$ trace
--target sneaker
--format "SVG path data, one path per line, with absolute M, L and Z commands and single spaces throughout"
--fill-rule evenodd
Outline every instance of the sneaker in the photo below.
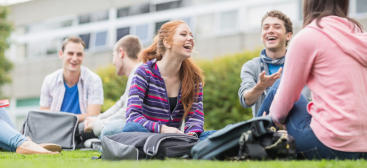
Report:
M 93 142 L 92 145 L 92 149 L 96 151 L 102 151 L 102 147 L 101 142 Z
M 93 138 L 86 140 L 84 143 L 84 147 L 87 148 L 92 148 L 92 143 L 97 142 L 102 142 L 97 138 Z
M 84 142 L 84 147 L 88 148 L 92 148 L 92 149 L 97 151 L 101 151 L 102 147 L 101 142 L 100 140 L 96 138 L 91 138 L 93 139 L 89 139 Z

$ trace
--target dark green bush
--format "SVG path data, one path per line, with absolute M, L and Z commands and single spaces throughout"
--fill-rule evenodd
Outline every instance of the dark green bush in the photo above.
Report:
M 212 60 L 200 60 L 195 62 L 202 68 L 205 74 L 205 78 L 206 84 L 204 88 L 204 101 L 205 123 L 205 128 L 214 129 L 218 129 L 222 128 L 226 125 L 246 120 L 252 118 L 252 113 L 250 108 L 245 109 L 239 104 L 238 91 L 241 82 L 240 75 L 241 68 L 244 63 L 259 55 L 259 51 L 254 51 L 252 52 L 247 52 L 219 57 Z M 102 107 L 103 111 L 113 105 L 113 103 L 117 101 L 123 93 L 126 85 L 127 77 L 118 77 L 115 73 L 115 69 L 112 65 L 106 68 L 101 68 L 96 72 L 102 77 L 105 99 L 105 103 Z

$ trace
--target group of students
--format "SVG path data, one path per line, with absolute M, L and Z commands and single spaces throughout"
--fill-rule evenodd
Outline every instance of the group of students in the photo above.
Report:
M 254 117 L 258 116 L 269 115 L 278 126 L 284 125 L 289 135 L 295 137 L 297 153 L 307 159 L 337 158 L 344 159 L 352 159 L 367 158 L 367 146 L 363 144 L 367 137 L 367 127 L 364 121 L 367 115 L 367 34 L 358 22 L 348 17 L 349 0 L 303 0 L 304 25 L 302 30 L 294 37 L 287 50 L 287 45 L 293 34 L 292 21 L 281 12 L 276 10 L 268 12 L 261 21 L 261 38 L 265 47 L 260 56 L 244 64 L 241 71 L 242 82 L 238 93 L 240 102 L 245 108 L 252 107 Z M 100 137 L 125 132 L 181 133 L 195 136 L 202 140 L 216 131 L 204 131 L 203 89 L 204 85 L 203 72 L 190 58 L 195 43 L 189 27 L 183 21 L 171 21 L 164 24 L 158 32 L 152 45 L 143 50 L 138 38 L 134 36 L 125 36 L 116 43 L 113 54 L 113 61 L 117 75 L 125 75 L 129 77 L 125 92 L 117 103 L 103 114 L 99 114 L 103 100 L 102 80 L 95 74 L 81 65 L 84 58 L 84 43 L 79 37 L 70 37 L 65 40 L 59 54 L 63 62 L 63 68 L 46 77 L 43 84 L 41 94 L 41 109 L 55 111 L 65 111 L 77 114 L 85 132 L 91 132 Z M 13 127 L 7 126 L 2 117 L 7 112 L 0 112 L 0 126 L 8 131 L 0 130 L 0 148 L 15 152 L 18 148 L 24 148 L 25 141 L 39 153 L 53 153 L 40 148 L 25 137 L 15 131 Z

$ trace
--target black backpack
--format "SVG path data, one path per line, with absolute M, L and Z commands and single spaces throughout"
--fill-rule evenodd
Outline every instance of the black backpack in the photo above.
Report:
M 130 132 L 125 132 L 123 133 L 117 134 L 109 136 L 104 136 L 102 139 L 102 154 L 101 158 L 104 160 L 130 160 L 153 159 L 176 158 L 190 156 L 190 152 L 192 147 L 198 142 L 198 138 L 194 137 L 194 136 L 176 133 L 164 133 L 160 134 L 156 133 Z
M 194 146 L 191 153 L 194 159 L 215 160 L 245 160 L 252 159 L 250 160 L 269 159 L 283 159 L 287 160 L 295 158 L 296 154 L 294 138 L 285 133 L 276 132 L 271 117 L 267 116 L 265 117 L 257 117 L 250 120 L 230 125 L 216 132 Z

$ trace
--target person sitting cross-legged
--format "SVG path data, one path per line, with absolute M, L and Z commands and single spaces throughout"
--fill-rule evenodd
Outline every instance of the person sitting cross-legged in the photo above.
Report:
M 140 57 L 145 63 L 137 68 L 130 87 L 126 115 L 126 124 L 123 129 L 123 132 L 141 132 L 164 133 L 175 133 L 186 134 L 196 136 L 201 140 L 205 139 L 209 135 L 215 131 L 204 131 L 203 89 L 204 83 L 202 70 L 190 59 L 194 45 L 194 41 L 192 33 L 186 23 L 182 21 L 171 21 L 162 25 L 152 45 L 142 51 Z

